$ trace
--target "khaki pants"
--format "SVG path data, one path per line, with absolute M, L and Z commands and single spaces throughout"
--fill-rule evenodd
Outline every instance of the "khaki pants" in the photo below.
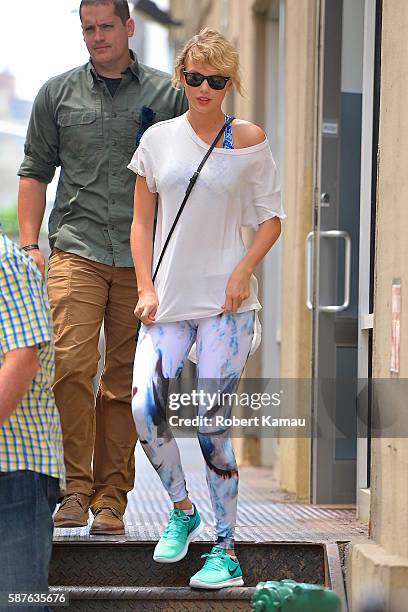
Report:
M 133 268 L 117 268 L 94 262 L 73 254 L 54 249 L 49 262 L 48 289 L 54 324 L 54 334 L 56 357 L 56 372 L 54 392 L 61 419 L 64 443 L 64 455 L 67 473 L 67 494 L 77 492 L 89 496 L 91 511 L 103 507 L 111 507 L 123 514 L 127 501 L 127 494 L 134 486 L 134 450 L 137 437 L 131 409 L 132 369 L 136 343 L 136 320 L 133 313 L 137 300 L 136 278 Z M 97 372 L 99 358 L 98 343 L 102 322 L 104 322 L 106 352 L 105 363 L 95 403 L 92 381 Z

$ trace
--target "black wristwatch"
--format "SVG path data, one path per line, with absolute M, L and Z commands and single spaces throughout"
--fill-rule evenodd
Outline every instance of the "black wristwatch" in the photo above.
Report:
M 22 247 L 21 248 L 25 251 L 35 250 L 39 250 L 39 245 L 35 243 L 31 243 L 33 244 L 29 244 Z

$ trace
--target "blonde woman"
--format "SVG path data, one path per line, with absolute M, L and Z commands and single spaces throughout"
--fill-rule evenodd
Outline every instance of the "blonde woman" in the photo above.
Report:
M 154 125 L 146 131 L 129 166 L 137 175 L 131 243 L 137 278 L 139 299 L 134 313 L 142 322 L 135 356 L 132 409 L 142 446 L 167 491 L 174 506 L 168 523 L 155 549 L 154 560 L 170 564 L 185 557 L 189 544 L 202 528 L 199 511 L 189 498 L 177 443 L 166 421 L 166 409 L 169 379 L 179 376 L 192 346 L 196 342 L 198 391 L 216 383 L 220 392 L 231 392 L 236 388 L 249 354 L 258 342 L 257 312 L 261 307 L 257 298 L 257 284 L 253 271 L 280 235 L 283 214 L 275 165 L 265 134 L 257 125 L 235 118 L 205 165 L 176 226 L 156 279 L 152 283 L 152 259 L 155 265 L 183 198 L 190 179 L 217 134 L 228 118 L 222 109 L 225 94 L 234 87 L 241 93 L 238 55 L 232 46 L 220 33 L 206 28 L 188 42 L 176 60 L 173 84 L 184 86 L 190 109 L 180 117 Z M 199 427 L 198 438 L 206 466 L 206 476 L 215 519 L 216 541 L 203 566 L 189 581 L 192 587 L 215 589 L 243 584 L 241 567 L 234 553 L 234 539 L 238 486 L 238 472 L 228 428 L 211 425 Z M 256 233 L 252 246 L 247 252 L 240 234 L 243 226 L 255 227 Z M 210 408 L 202 401 L 197 409 L 200 416 L 214 415 L 219 406 Z M 158 217 L 154 246 L 152 241 L 156 193 L 159 197 Z

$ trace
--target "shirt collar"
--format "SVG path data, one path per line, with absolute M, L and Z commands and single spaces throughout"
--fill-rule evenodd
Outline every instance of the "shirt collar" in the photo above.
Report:
M 129 72 L 136 78 L 139 80 L 140 78 L 140 68 L 138 60 L 136 55 L 130 48 L 129 50 L 132 61 L 129 65 L 123 72 L 122 74 L 125 74 Z M 88 77 L 90 85 L 93 86 L 94 84 L 94 79 L 98 79 L 98 75 L 92 62 L 92 60 L 90 57 L 87 67 Z
M 140 77 L 140 68 L 138 60 L 136 55 L 130 48 L 130 54 L 133 61 L 132 62 L 128 67 L 134 76 L 139 79 Z

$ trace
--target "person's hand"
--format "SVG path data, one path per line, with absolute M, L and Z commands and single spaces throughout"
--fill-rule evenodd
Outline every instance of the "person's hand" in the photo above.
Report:
M 135 316 L 139 319 L 146 325 L 151 325 L 155 320 L 155 315 L 157 311 L 158 305 L 158 300 L 156 292 L 154 289 L 148 289 L 139 293 L 139 298 L 136 307 L 134 311 Z
M 43 278 L 45 277 L 45 259 L 42 253 L 39 249 L 34 249 L 27 251 L 27 253 L 33 259 Z
M 232 273 L 228 281 L 225 293 L 226 297 L 225 301 L 222 307 L 225 312 L 236 312 L 244 300 L 248 298 L 250 294 L 250 283 L 251 273 L 244 268 L 238 266 Z

